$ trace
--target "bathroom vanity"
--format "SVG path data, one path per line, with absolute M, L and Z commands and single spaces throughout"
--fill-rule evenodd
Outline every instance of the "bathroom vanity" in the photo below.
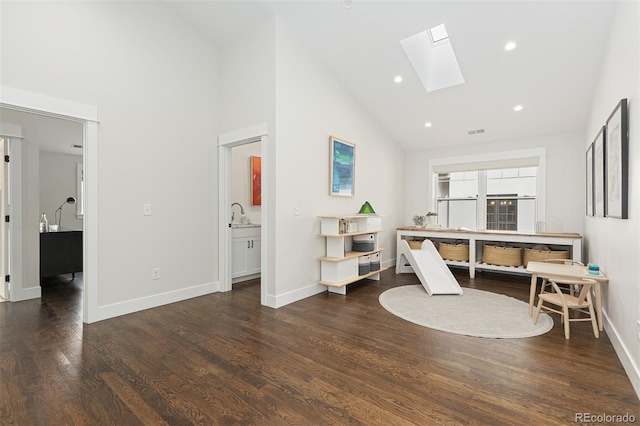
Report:
M 259 224 L 234 224 L 232 227 L 232 282 L 234 283 L 260 277 L 261 267 L 261 228 Z

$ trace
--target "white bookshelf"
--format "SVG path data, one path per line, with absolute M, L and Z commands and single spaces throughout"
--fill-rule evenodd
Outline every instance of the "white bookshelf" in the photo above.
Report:
M 345 295 L 348 284 L 365 279 L 380 280 L 380 272 L 388 268 L 383 268 L 360 275 L 358 262 L 360 257 L 381 252 L 385 249 L 379 247 L 379 234 L 382 230 L 382 217 L 377 215 L 348 215 L 344 216 L 319 216 L 321 223 L 320 237 L 326 238 L 326 255 L 319 258 L 321 265 L 321 279 L 318 283 L 328 287 L 328 291 Z M 374 234 L 373 249 L 365 252 L 353 251 L 353 236 Z

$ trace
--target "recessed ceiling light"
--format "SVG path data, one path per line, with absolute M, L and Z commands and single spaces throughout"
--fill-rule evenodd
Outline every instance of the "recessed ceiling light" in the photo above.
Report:
M 398 75 L 394 77 L 394 81 L 395 83 L 399 83 L 402 82 L 403 79 L 402 76 Z
M 514 42 L 509 42 L 504 46 L 505 50 L 510 51 L 516 48 L 516 43 Z
M 521 111 L 523 110 L 523 106 L 521 105 L 517 105 L 514 107 L 514 111 Z
M 428 128 L 432 126 L 431 122 L 426 122 L 425 124 L 425 128 L 426 127 Z
M 353 4 L 352 0 L 343 0 L 342 4 L 344 8 L 349 9 L 353 6 Z

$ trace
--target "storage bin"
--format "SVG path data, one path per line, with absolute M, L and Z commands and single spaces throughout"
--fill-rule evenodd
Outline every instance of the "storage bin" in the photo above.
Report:
M 446 260 L 463 261 L 469 261 L 469 244 L 465 244 L 461 242 L 456 241 L 455 243 L 441 242 L 439 245 L 439 253 L 442 258 Z
M 352 251 L 362 252 L 366 252 L 374 250 L 374 246 L 375 238 L 374 234 L 364 234 L 353 236 Z
M 357 219 L 358 225 L 358 232 L 364 232 L 381 231 L 382 227 L 381 217 L 373 216 L 374 217 L 359 218 Z
M 509 247 L 505 245 L 490 245 L 484 244 L 483 247 L 482 258 L 482 262 L 495 265 L 504 266 L 522 266 L 522 249 L 518 247 Z
M 569 250 L 551 250 L 547 248 L 533 248 L 525 248 L 523 258 L 524 256 L 524 264 L 526 268 L 528 266 L 528 262 L 533 261 L 543 262 L 548 259 L 569 259 Z
M 364 275 L 370 272 L 370 255 L 366 255 L 362 256 L 359 256 L 358 261 L 358 265 L 359 275 Z
M 381 265 L 380 260 L 380 254 L 381 253 L 377 252 L 376 253 L 372 253 L 370 256 L 370 269 L 371 271 L 375 271 L 380 270 Z
M 410 249 L 415 250 L 419 250 L 422 248 L 422 244 L 424 240 L 425 239 L 412 239 L 414 240 L 409 240 L 407 241 L 409 245 Z

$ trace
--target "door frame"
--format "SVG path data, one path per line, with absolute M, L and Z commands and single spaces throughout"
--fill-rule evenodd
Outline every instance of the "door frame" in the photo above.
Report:
M 97 107 L 5 86 L 0 86 L 0 106 L 9 109 L 77 122 L 83 124 L 83 160 L 85 192 L 84 197 L 83 238 L 83 322 L 90 323 L 98 321 L 98 204 L 97 200 L 98 192 L 98 112 Z M 22 255 L 19 260 L 12 256 L 10 268 L 13 275 L 18 270 L 15 266 L 17 261 L 22 262 Z M 22 234 L 22 225 L 18 226 L 14 222 L 12 226 L 16 227 L 12 235 L 16 236 Z M 21 280 L 12 284 L 12 295 L 15 287 L 23 288 Z
M 10 165 L 3 168 L 3 186 L 6 190 L 2 199 L 4 214 L 11 218 L 8 223 L 2 218 L 3 233 L 4 233 L 2 253 L 4 265 L 4 274 L 9 275 L 15 284 L 10 286 L 8 282 L 5 282 L 5 277 L 0 276 L 1 285 L 8 289 L 8 299 L 5 292 L 5 300 L 16 301 L 23 300 L 24 296 L 22 290 L 22 243 L 21 232 L 17 234 L 20 238 L 13 237 L 15 230 L 22 230 L 22 196 L 21 192 L 22 184 L 22 127 L 11 124 L 0 122 L 0 136 L 4 138 L 3 154 L 10 157 Z M 39 290 L 35 296 L 31 293 L 28 297 L 40 297 Z M 11 197 L 8 201 L 5 197 Z M 10 243 L 11 238 L 15 241 Z
M 232 287 L 231 245 L 232 239 L 230 223 L 231 211 L 231 151 L 233 147 L 257 142 L 261 143 L 261 241 L 261 305 L 267 305 L 267 295 L 266 291 L 269 278 L 269 264 L 267 260 L 267 250 L 270 233 L 268 228 L 270 199 L 269 194 L 268 139 L 266 122 L 233 132 L 220 135 L 218 139 L 218 242 L 219 287 L 221 292 L 231 291 Z

